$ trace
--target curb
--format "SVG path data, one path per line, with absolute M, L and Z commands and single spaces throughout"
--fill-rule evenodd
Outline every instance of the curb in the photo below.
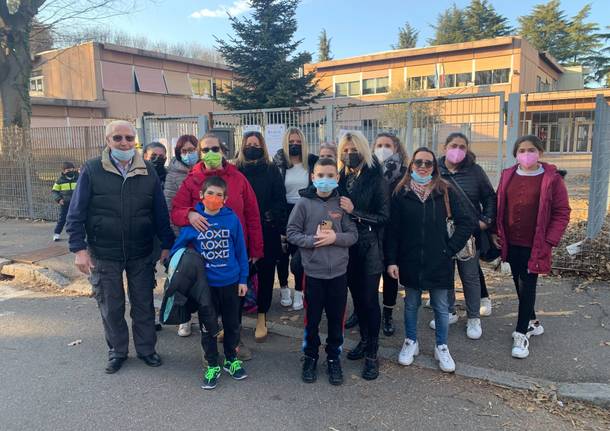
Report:
M 91 287 L 86 279 L 79 279 L 72 281 L 60 273 L 51 269 L 37 265 L 32 264 L 16 263 L 4 258 L 0 258 L 0 273 L 12 277 L 17 281 L 23 283 L 33 283 L 43 285 L 62 292 L 67 292 L 90 296 L 91 294 Z
M 605 408 L 610 408 L 610 384 L 592 383 L 561 383 L 539 378 L 525 376 L 512 372 L 489 369 L 460 363 L 456 363 L 455 375 L 463 377 L 477 379 L 514 389 L 535 391 L 541 389 L 551 392 L 555 392 L 558 398 L 590 403 Z M 267 322 L 268 332 L 287 337 L 302 339 L 304 330 L 289 325 L 275 322 Z M 414 365 L 419 367 L 438 371 L 438 366 L 433 357 L 421 354 L 415 359 Z M 398 365 L 397 358 L 398 350 L 386 347 L 379 347 L 379 357 Z M 244 316 L 242 320 L 243 326 L 249 329 L 256 329 L 256 319 Z M 350 349 L 356 346 L 358 342 L 344 338 L 344 347 Z M 320 332 L 320 338 L 323 339 L 328 335 Z

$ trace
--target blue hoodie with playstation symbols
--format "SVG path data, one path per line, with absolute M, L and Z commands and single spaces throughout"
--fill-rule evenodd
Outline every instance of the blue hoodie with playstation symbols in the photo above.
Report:
M 191 226 L 182 227 L 179 235 L 175 242 L 170 254 L 173 255 L 178 249 L 190 246 L 202 255 L 205 261 L 208 284 L 213 287 L 221 287 L 237 284 L 246 284 L 249 270 L 247 251 L 242 226 L 237 216 L 231 209 L 224 207 L 215 215 L 207 214 L 202 203 L 198 203 L 195 207 L 196 211 L 203 215 L 209 221 L 209 228 L 204 232 L 200 232 Z

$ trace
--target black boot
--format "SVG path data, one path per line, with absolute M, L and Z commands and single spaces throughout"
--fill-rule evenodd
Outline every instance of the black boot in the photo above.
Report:
M 343 382 L 343 376 L 340 361 L 339 359 L 329 360 L 331 359 L 327 360 L 328 371 L 329 383 L 332 385 L 341 385 Z
M 347 355 L 348 360 L 358 360 L 364 358 L 368 343 L 367 344 L 366 340 L 362 339 L 354 349 L 350 351 Z
M 345 329 L 350 329 L 358 325 L 358 318 L 355 312 L 354 311 L 346 321 L 345 324 Z
M 317 359 L 312 358 L 305 355 L 303 362 L 302 373 L 302 380 L 306 383 L 312 383 L 316 381 L 317 377 L 317 370 L 316 372 L 317 364 Z
M 379 360 L 375 354 L 375 357 L 366 357 L 364 363 L 362 373 L 362 377 L 366 380 L 374 380 L 378 377 L 379 373 Z
M 395 333 L 395 329 L 393 323 L 392 313 L 393 309 L 388 307 L 383 307 L 383 314 L 382 329 L 385 336 L 391 336 Z

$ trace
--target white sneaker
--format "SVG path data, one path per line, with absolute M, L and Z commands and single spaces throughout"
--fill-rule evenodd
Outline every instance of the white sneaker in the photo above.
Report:
M 294 298 L 292 306 L 292 310 L 294 311 L 298 311 L 303 309 L 304 308 L 303 299 L 303 292 L 297 291 L 295 291 Z
M 479 318 L 471 318 L 473 319 L 468 319 L 467 323 L 466 332 L 468 338 L 471 339 L 475 340 L 480 339 L 482 335 L 482 331 L 481 322 Z
M 516 332 L 513 332 L 512 337 L 513 335 L 513 345 L 511 353 L 512 357 L 522 359 L 528 357 L 529 353 L 529 343 L 527 335 Z
M 60 240 L 60 235 L 58 234 L 54 234 L 53 237 L 53 241 L 55 242 Z
M 455 371 L 455 363 L 451 356 L 449 351 L 447 345 L 441 345 L 435 347 L 434 355 L 435 359 L 439 362 L 439 368 L 444 372 L 450 373 Z
M 455 313 L 449 313 L 449 325 L 455 324 L 458 320 L 458 316 L 457 312 L 453 312 Z M 436 330 L 435 321 L 434 319 L 430 321 L 429 326 L 431 329 Z
M 178 334 L 178 336 L 182 337 L 186 337 L 190 336 L 192 332 L 191 328 L 191 324 L 190 321 L 186 323 L 184 323 L 179 325 Z
M 292 305 L 292 300 L 291 295 L 290 288 L 286 287 L 281 287 L 280 290 L 280 304 L 285 307 L 288 307 Z
M 490 316 L 492 313 L 492 304 L 491 300 L 488 296 L 487 298 L 481 298 L 480 303 L 480 315 L 484 317 Z
M 431 308 L 431 302 L 430 298 L 429 298 L 425 300 L 423 306 L 426 308 Z
M 411 365 L 414 360 L 414 356 L 417 356 L 419 353 L 419 347 L 418 342 L 410 339 L 405 339 L 401 350 L 398 356 L 398 360 L 399 364 L 406 366 Z
M 536 336 L 542 335 L 544 333 L 544 329 L 539 320 L 531 320 L 529 323 L 527 333 L 527 337 Z

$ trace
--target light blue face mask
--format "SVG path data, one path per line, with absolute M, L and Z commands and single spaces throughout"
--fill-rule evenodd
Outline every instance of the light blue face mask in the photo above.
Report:
M 428 175 L 424 177 L 421 176 L 414 171 L 412 171 L 411 174 L 411 178 L 416 182 L 419 184 L 424 185 L 430 182 L 432 178 L 432 175 Z
M 337 179 L 333 178 L 318 178 L 313 181 L 314 187 L 320 192 L 325 193 L 332 192 L 338 185 Z
M 182 162 L 188 166 L 194 166 L 199 160 L 199 154 L 195 151 L 196 152 L 192 152 L 185 155 L 181 155 L 181 158 Z
M 113 149 L 115 148 L 111 149 L 111 154 L 117 159 L 121 161 L 128 161 L 132 159 L 134 157 L 135 153 L 135 149 L 133 148 L 129 150 L 127 150 Z

